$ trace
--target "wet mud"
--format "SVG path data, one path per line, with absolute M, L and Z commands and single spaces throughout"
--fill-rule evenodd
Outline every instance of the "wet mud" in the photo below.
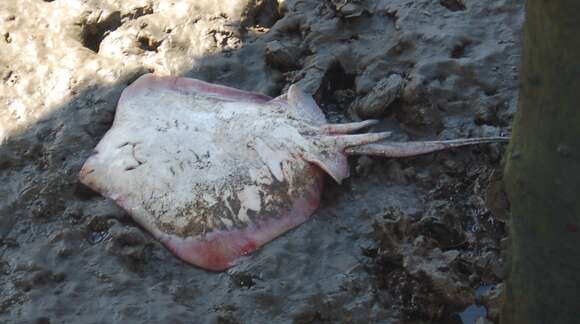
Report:
M 78 183 L 78 171 L 104 133 L 110 128 L 121 91 L 135 79 L 146 72 L 188 76 L 276 97 L 294 82 L 313 95 L 331 122 L 354 121 L 370 117 L 382 119 L 373 131 L 393 130 L 392 141 L 507 135 L 516 107 L 523 3 L 515 0 L 474 1 L 332 0 L 310 1 L 291 0 L 183 1 L 135 0 L 121 2 L 109 0 L 25 0 L 0 2 L 0 227 L 0 323 L 267 323 L 466 323 L 496 321 L 505 272 L 506 216 L 509 206 L 501 190 L 501 161 L 505 146 L 493 144 L 404 159 L 358 157 L 349 160 L 352 176 L 340 186 L 328 178 L 322 204 L 311 220 L 244 259 L 240 265 L 222 273 L 210 273 L 181 262 L 131 220 L 118 206 Z

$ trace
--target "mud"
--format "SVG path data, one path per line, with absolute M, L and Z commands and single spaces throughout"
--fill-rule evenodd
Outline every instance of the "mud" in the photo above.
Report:
M 473 321 L 464 311 L 477 308 L 495 322 L 505 268 L 501 247 L 506 243 L 505 214 L 507 206 L 499 184 L 503 145 L 488 145 L 402 160 L 363 157 L 350 160 L 352 176 L 340 186 L 328 179 L 322 205 L 312 220 L 271 243 L 225 273 L 209 273 L 180 262 L 138 226 L 121 209 L 78 183 L 77 173 L 90 152 L 111 125 L 117 100 L 124 87 L 145 72 L 188 76 L 275 96 L 295 82 L 314 95 L 331 121 L 359 120 L 363 116 L 379 116 L 383 121 L 375 130 L 393 130 L 393 140 L 438 139 L 506 134 L 516 107 L 523 3 L 515 0 L 474 1 L 332 0 L 316 1 L 282 0 L 187 1 L 133 0 L 120 2 L 109 0 L 1 1 L 0 6 L 0 270 L 0 323 L 260 323 L 272 321 L 283 323 L 412 323 Z M 493 287 L 480 295 L 481 287 Z

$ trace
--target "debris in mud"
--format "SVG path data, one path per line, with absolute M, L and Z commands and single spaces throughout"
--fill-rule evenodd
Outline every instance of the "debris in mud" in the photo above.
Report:
M 259 278 L 257 276 L 250 273 L 242 272 L 236 272 L 231 275 L 231 280 L 234 285 L 239 288 L 250 288 L 254 286 Z
M 446 8 L 451 11 L 461 11 L 466 9 L 466 7 L 463 1 L 464 0 L 440 0 L 440 4 Z
M 452 176 L 463 179 L 457 187 L 450 186 L 451 182 L 443 177 L 439 179 L 429 197 L 424 198 L 429 202 L 424 212 L 418 215 L 408 215 L 395 208 L 387 209 L 375 224 L 373 234 L 376 244 L 375 248 L 368 248 L 363 252 L 371 262 L 369 270 L 374 274 L 379 288 L 391 295 L 407 319 L 411 320 L 418 319 L 436 321 L 444 321 L 458 320 L 459 313 L 476 302 L 477 288 L 483 284 L 497 284 L 504 278 L 503 261 L 499 255 L 500 241 L 505 235 L 502 223 L 488 222 L 494 217 L 486 207 L 484 202 L 486 184 L 494 170 L 481 170 L 476 166 L 472 166 Z M 496 314 L 491 311 L 492 303 L 483 303 L 489 307 L 488 316 L 493 319 Z M 470 199 L 458 199 L 461 194 Z M 473 169 L 480 171 L 473 173 Z

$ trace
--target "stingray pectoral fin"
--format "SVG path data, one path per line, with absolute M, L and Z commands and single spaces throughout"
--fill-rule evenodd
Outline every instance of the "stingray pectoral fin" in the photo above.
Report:
M 210 271 L 222 271 L 239 263 L 243 257 L 255 251 L 265 244 L 288 231 L 307 221 L 318 207 L 323 183 L 323 174 L 318 170 L 313 170 L 311 181 L 314 185 L 306 187 L 299 197 L 292 202 L 292 206 L 282 214 L 257 223 L 253 223 L 243 229 L 220 230 L 211 232 L 205 235 L 191 238 L 183 238 L 173 235 L 161 234 L 158 238 L 169 250 L 181 259 L 189 263 Z
M 123 91 L 119 104 L 136 96 L 150 89 L 157 91 L 162 90 L 171 90 L 179 92 L 202 95 L 228 101 L 233 101 L 257 103 L 264 103 L 273 99 L 268 96 L 256 93 L 241 90 L 221 85 L 212 84 L 196 79 L 183 77 L 167 76 L 158 76 L 149 73 L 140 77 Z
M 478 138 L 462 139 L 438 141 L 397 142 L 376 143 L 349 147 L 344 152 L 349 155 L 371 155 L 387 157 L 407 157 L 414 156 L 445 150 L 452 148 L 471 145 L 499 142 L 505 142 L 509 141 L 509 137 L 490 137 L 486 138 Z
M 295 85 L 291 85 L 287 93 L 287 97 L 290 108 L 295 117 L 302 118 L 310 120 L 316 124 L 322 125 L 326 123 L 326 118 L 323 112 L 311 96 L 303 92 L 299 87 Z
M 271 97 L 257 93 L 250 92 L 237 89 L 221 85 L 213 84 L 199 80 L 190 78 L 178 77 L 166 77 L 169 82 L 174 82 L 173 88 L 182 91 L 192 91 L 222 99 L 232 101 L 258 103 L 264 103 L 273 99 Z
M 243 231 L 212 233 L 203 238 L 183 238 L 171 235 L 164 236 L 160 240 L 171 252 L 184 261 L 204 269 L 212 271 L 222 271 L 236 264 L 241 257 L 254 251 L 258 248 L 256 241 Z

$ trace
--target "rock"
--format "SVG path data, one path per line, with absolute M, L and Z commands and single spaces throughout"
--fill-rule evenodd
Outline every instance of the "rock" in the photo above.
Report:
M 357 17 L 361 15 L 363 11 L 363 8 L 359 5 L 352 3 L 348 3 L 342 7 L 341 6 L 340 11 L 345 18 L 350 18 Z
M 479 137 L 486 137 L 501 136 L 502 132 L 500 128 L 495 126 L 487 125 L 482 125 L 475 130 L 473 135 Z
M 504 147 L 501 146 L 496 143 L 492 144 L 490 144 L 488 154 L 490 161 L 494 163 L 498 163 L 500 160 L 502 156 L 502 152 L 504 151 Z
M 477 195 L 470 195 L 467 200 L 467 203 L 476 208 L 480 210 L 482 210 L 486 207 L 484 199 L 481 196 Z
M 509 202 L 507 195 L 504 189 L 502 169 L 498 169 L 500 170 L 495 170 L 490 174 L 485 194 L 486 197 L 485 202 L 486 206 L 491 212 L 496 219 L 501 221 L 506 222 L 508 218 Z
M 404 170 L 402 168 L 400 163 L 394 160 L 391 160 L 389 164 L 387 172 L 389 179 L 391 179 L 394 183 L 399 184 L 403 184 L 407 183 L 407 182 Z
M 413 242 L 414 253 L 418 254 L 419 255 L 424 255 L 428 254 L 427 252 L 434 248 L 435 242 L 431 239 L 427 238 L 423 235 L 419 235 Z
M 473 285 L 474 285 L 480 282 L 481 278 L 475 273 L 473 273 L 469 275 L 469 282 Z
M 475 262 L 476 266 L 477 266 L 482 269 L 490 269 L 488 268 L 492 260 L 497 258 L 498 257 L 496 253 L 491 251 L 486 251 L 488 252 L 484 252 L 481 256 L 477 257 Z
M 339 12 L 342 17 L 346 18 L 350 18 L 359 17 L 363 12 L 365 8 L 363 6 L 360 0 L 332 0 L 332 3 L 337 11 Z
M 66 258 L 79 253 L 81 249 L 78 243 L 80 241 L 83 239 L 84 233 L 79 229 L 63 229 L 53 234 L 49 237 L 49 241 L 53 246 L 54 252 L 55 250 L 57 256 L 61 258 Z
M 299 56 L 301 51 L 298 44 L 285 44 L 277 40 L 266 43 L 265 50 L 265 57 L 266 61 L 269 65 L 278 69 L 282 71 L 288 71 L 297 68 L 300 64 Z
M 475 322 L 475 324 L 494 324 L 493 322 L 488 319 L 487 319 L 483 317 L 479 317 Z
M 431 188 L 434 186 L 435 182 L 434 178 L 428 170 L 421 170 L 415 174 L 415 183 L 424 188 Z
M 490 266 L 493 273 L 496 277 L 503 280 L 506 276 L 507 272 L 507 265 L 503 257 L 499 257 L 494 259 L 490 262 Z
M 465 168 L 463 164 L 457 160 L 450 157 L 443 161 L 443 165 L 446 171 L 453 174 L 459 174 L 464 172 Z
M 360 175 L 364 175 L 369 174 L 373 166 L 373 159 L 370 157 L 366 156 L 362 156 L 357 159 L 357 162 L 355 168 L 356 173 Z
M 488 312 L 488 317 L 494 321 L 498 322 L 502 305 L 502 297 L 504 290 L 505 286 L 502 282 L 491 289 L 487 290 L 484 294 L 478 297 L 478 303 L 482 304 L 487 308 Z
M 507 266 L 503 258 L 495 252 L 491 251 L 486 251 L 482 255 L 475 258 L 475 265 L 484 271 L 484 277 L 491 279 L 497 278 L 502 279 L 505 277 L 507 271 L 506 266 Z M 491 278 L 488 277 L 491 276 Z
M 246 7 L 242 14 L 241 20 L 243 25 L 248 26 L 259 26 L 268 28 L 272 26 L 280 18 L 281 10 L 281 5 L 285 2 L 278 0 L 255 0 L 253 1 L 246 1 Z
M 387 113 L 390 105 L 396 100 L 401 97 L 404 86 L 404 80 L 399 74 L 393 74 L 388 77 L 381 80 L 377 83 L 370 93 L 355 102 L 355 110 L 359 116 L 366 118 L 379 117 Z
M 475 124 L 480 125 L 497 125 L 498 121 L 497 112 L 497 108 L 493 106 L 491 107 L 486 105 L 482 105 L 477 108 L 475 113 L 474 120 Z
M 414 179 L 416 175 L 416 171 L 414 167 L 408 167 L 403 170 L 403 172 L 404 176 L 408 179 Z
M 89 13 L 83 25 L 82 33 L 83 45 L 95 52 L 99 52 L 99 48 L 102 41 L 110 31 L 117 29 L 121 24 L 121 12 L 117 10 L 98 9 Z
M 428 127 L 440 129 L 443 122 L 439 110 L 439 106 L 436 102 L 441 99 L 439 94 L 432 94 L 433 89 L 429 87 L 428 77 L 420 74 L 410 74 L 404 86 L 401 99 L 402 103 L 400 109 L 397 110 L 397 119 L 404 124 L 413 127 Z
M 424 276 L 429 279 L 435 290 L 439 293 L 446 303 L 457 306 L 464 307 L 473 303 L 475 299 L 475 295 L 472 289 L 464 283 L 451 271 L 451 263 L 459 256 L 459 251 L 451 250 L 444 253 L 437 248 L 432 250 L 430 254 L 424 257 L 413 254 L 404 257 L 403 262 L 404 267 L 412 276 Z

